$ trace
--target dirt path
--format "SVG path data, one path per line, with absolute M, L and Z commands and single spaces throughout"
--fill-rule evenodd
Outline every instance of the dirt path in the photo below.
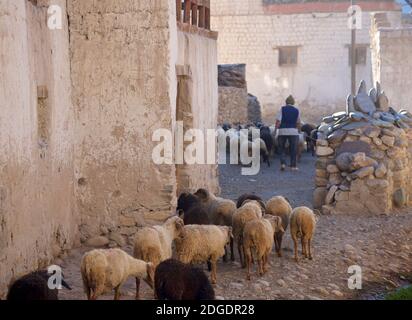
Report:
M 302 261 L 298 264 L 294 262 L 292 252 L 292 242 L 288 232 L 284 242 L 284 258 L 279 258 L 273 254 L 270 258 L 271 264 L 269 272 L 260 279 L 254 272 L 251 281 L 246 281 L 246 275 L 237 262 L 233 263 L 218 263 L 218 283 L 215 288 L 218 296 L 225 299 L 364 299 L 373 298 L 384 290 L 391 290 L 405 283 L 406 274 L 412 274 L 412 212 L 399 212 L 390 216 L 380 215 L 371 217 L 361 216 L 322 216 L 318 224 L 314 242 L 314 261 Z M 242 193 L 253 192 L 267 199 L 274 195 L 280 194 L 288 197 L 294 206 L 311 205 L 314 158 L 304 154 L 299 172 L 290 172 L 280 173 L 278 160 L 269 169 L 265 164 L 257 176 L 241 176 L 239 166 L 224 166 L 220 168 L 222 196 L 235 200 Z M 72 251 L 65 260 L 55 262 L 62 265 L 68 282 L 73 286 L 73 291 L 63 291 L 59 294 L 62 299 L 84 299 L 79 270 L 81 256 L 87 249 L 81 248 Z M 352 265 L 359 265 L 362 269 L 363 290 L 348 290 L 348 268 Z M 135 287 L 132 278 L 123 287 L 124 299 L 133 299 Z M 154 293 L 143 283 L 143 297 L 150 300 Z M 102 298 L 111 300 L 112 296 L 107 296 Z M 124 248 L 131 253 L 131 247 Z

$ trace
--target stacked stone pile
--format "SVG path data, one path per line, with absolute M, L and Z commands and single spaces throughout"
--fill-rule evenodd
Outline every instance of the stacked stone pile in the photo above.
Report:
M 389 101 L 378 82 L 368 93 L 362 80 L 357 96 L 348 96 L 346 111 L 334 114 L 324 118 L 319 130 L 319 139 L 317 143 L 316 184 L 314 195 L 314 207 L 321 210 L 325 214 L 335 213 L 354 214 L 360 213 L 379 214 L 391 212 L 394 207 L 402 207 L 412 204 L 412 171 L 410 167 L 412 156 L 412 114 L 405 110 L 397 112 L 389 105 Z

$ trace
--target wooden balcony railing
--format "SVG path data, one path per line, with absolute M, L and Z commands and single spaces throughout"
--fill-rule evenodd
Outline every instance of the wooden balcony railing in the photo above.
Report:
M 178 25 L 181 29 L 189 30 L 198 29 L 202 29 L 205 31 L 210 31 L 211 33 L 204 32 L 201 34 L 212 36 L 213 38 L 217 37 L 217 33 L 211 31 L 210 12 L 210 0 L 176 0 L 176 17 Z

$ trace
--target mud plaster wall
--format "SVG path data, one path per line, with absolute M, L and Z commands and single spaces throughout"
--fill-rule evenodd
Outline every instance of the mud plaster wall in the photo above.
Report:
M 156 166 L 152 160 L 152 150 L 158 143 L 152 141 L 152 132 L 158 128 L 173 129 L 174 108 L 176 83 L 171 55 L 171 35 L 176 30 L 175 21 L 171 20 L 173 1 L 112 1 L 70 0 L 69 6 L 71 41 L 72 85 L 73 99 L 76 115 L 76 178 L 77 182 L 76 191 L 82 222 L 80 227 L 82 239 L 119 228 L 122 235 L 132 235 L 136 230 L 135 226 L 142 217 L 156 219 L 170 214 L 176 198 L 174 165 Z
M 65 0 L 54 0 L 63 10 L 63 29 L 51 31 L 46 27 L 47 1 L 42 1 L 36 6 L 25 0 L 1 0 L 0 5 L 0 173 L 0 297 L 4 296 L 10 280 L 38 267 L 43 267 L 50 263 L 53 257 L 76 244 L 78 217 L 75 208 L 73 178 L 73 111 L 70 101 L 70 76 L 68 30 L 65 9 Z M 37 86 L 45 86 L 49 95 L 43 100 L 45 111 L 41 120 L 38 116 Z M 40 139 L 38 128 L 43 119 L 47 134 L 46 139 Z
M 217 59 L 217 41 L 214 39 L 186 32 L 178 31 L 178 54 L 177 65 L 188 66 L 190 70 L 189 83 L 191 95 L 190 100 L 191 108 L 186 115 L 185 127 L 189 129 L 191 128 L 200 129 L 206 132 L 206 129 L 215 129 L 217 125 L 218 109 Z M 202 165 L 197 164 L 195 165 L 184 165 L 180 170 L 178 185 L 179 185 L 178 191 L 195 191 L 199 188 L 206 188 L 215 193 L 220 193 L 217 174 L 217 165 L 208 164 Z M 207 149 L 205 149 L 205 157 L 207 154 Z
M 262 0 L 211 0 L 212 28 L 219 32 L 218 49 L 218 64 L 243 63 L 247 64 L 247 80 L 249 93 L 257 96 L 262 105 L 262 117 L 265 122 L 272 123 L 278 110 L 284 103 L 286 97 L 290 94 L 294 95 L 301 110 L 304 121 L 318 123 L 323 115 L 342 110 L 345 105 L 345 97 L 350 88 L 350 72 L 348 46 L 351 42 L 347 22 L 347 12 L 336 12 L 289 14 L 268 14 L 263 11 Z M 278 66 L 279 46 L 298 46 L 298 62 L 296 66 Z M 365 11 L 362 16 L 363 26 L 357 33 L 357 43 L 369 46 L 370 12 Z M 368 53 L 366 65 L 357 65 L 357 80 L 364 79 L 370 87 L 372 79 L 370 49 Z M 399 16 L 399 12 L 388 12 L 388 16 L 395 15 Z

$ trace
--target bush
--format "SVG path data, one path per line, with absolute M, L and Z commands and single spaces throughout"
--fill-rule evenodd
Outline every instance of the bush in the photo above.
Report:
M 386 296 L 386 300 L 412 300 L 412 286 L 410 286 L 406 288 L 403 288 L 393 293 L 389 294 Z

